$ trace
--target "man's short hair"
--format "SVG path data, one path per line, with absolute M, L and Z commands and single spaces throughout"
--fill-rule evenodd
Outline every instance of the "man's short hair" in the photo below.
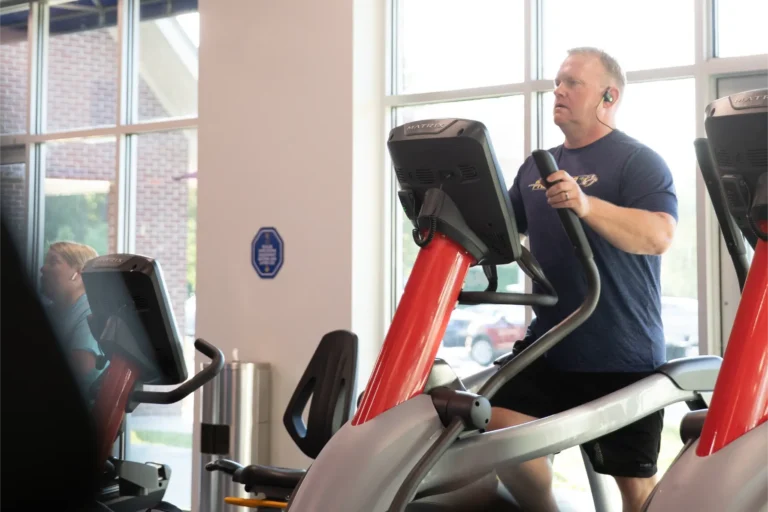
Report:
M 626 77 L 621 67 L 616 59 L 603 50 L 595 47 L 578 47 L 567 50 L 569 56 L 574 54 L 589 55 L 599 58 L 602 65 L 609 76 L 614 80 L 619 91 L 623 92 L 626 82 Z

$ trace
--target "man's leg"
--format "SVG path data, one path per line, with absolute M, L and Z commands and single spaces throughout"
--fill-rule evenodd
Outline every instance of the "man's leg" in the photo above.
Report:
M 628 477 L 614 477 L 617 483 L 622 496 L 623 512 L 639 512 L 657 483 L 657 478 L 655 474 L 654 476 L 648 478 Z
M 552 489 L 552 482 L 553 478 L 550 460 L 547 456 L 522 463 L 497 467 L 496 472 L 500 480 L 509 490 L 522 509 L 527 512 L 549 512 L 558 510 Z M 491 420 L 487 428 L 488 431 L 497 430 L 529 422 L 537 418 L 503 408 L 493 407 Z
M 664 412 L 660 410 L 604 437 L 583 445 L 596 472 L 613 476 L 617 483 L 622 496 L 623 512 L 639 512 L 657 483 L 657 461 L 659 455 Z

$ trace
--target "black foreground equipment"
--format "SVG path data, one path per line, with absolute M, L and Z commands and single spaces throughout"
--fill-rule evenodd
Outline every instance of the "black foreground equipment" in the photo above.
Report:
M 0 442 L 2 447 L 0 509 L 7 512 L 53 510 L 67 512 L 97 511 L 93 506 L 93 496 L 99 484 L 99 464 L 97 460 L 96 430 L 77 380 L 32 284 L 33 280 L 24 267 L 20 252 L 3 217 L 1 222 L 0 259 L 2 264 L 0 330 L 3 342 L 1 355 L 2 425 Z

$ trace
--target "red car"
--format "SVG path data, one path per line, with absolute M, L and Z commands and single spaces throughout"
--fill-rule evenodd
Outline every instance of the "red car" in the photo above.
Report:
M 520 306 L 497 306 L 493 309 L 480 312 L 470 329 L 471 334 L 467 339 L 467 344 L 472 360 L 483 366 L 488 366 L 498 357 L 511 351 L 515 342 L 524 339 L 527 327 L 525 320 L 525 308 Z

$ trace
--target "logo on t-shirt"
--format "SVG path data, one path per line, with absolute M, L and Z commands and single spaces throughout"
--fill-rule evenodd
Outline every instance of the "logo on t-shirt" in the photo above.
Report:
M 598 176 L 595 174 L 589 174 L 576 176 L 574 178 L 578 184 L 582 187 L 586 188 L 592 185 L 598 181 Z M 545 190 L 545 188 L 540 177 L 536 182 L 528 185 L 532 190 Z

